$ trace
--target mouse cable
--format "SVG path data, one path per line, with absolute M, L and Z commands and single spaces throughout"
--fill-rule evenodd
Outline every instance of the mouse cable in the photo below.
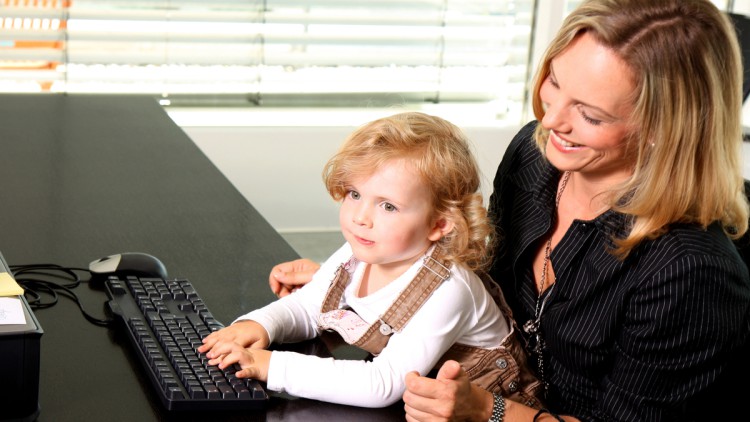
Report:
M 77 294 L 72 290 L 80 285 L 82 281 L 77 272 L 91 273 L 88 269 L 69 267 L 64 267 L 54 264 L 30 264 L 28 265 L 9 265 L 10 269 L 17 283 L 24 288 L 24 294 L 32 309 L 43 309 L 51 307 L 57 304 L 59 295 L 66 296 L 76 303 L 84 317 L 90 322 L 99 326 L 108 326 L 112 324 L 113 319 L 102 319 L 94 317 L 85 310 Z M 59 283 L 48 279 L 55 278 L 64 280 Z M 42 296 L 48 296 L 52 298 L 45 302 Z M 42 275 L 45 279 L 36 277 Z

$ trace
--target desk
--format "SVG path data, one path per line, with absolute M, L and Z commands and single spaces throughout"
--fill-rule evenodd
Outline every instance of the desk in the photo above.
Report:
M 10 265 L 50 263 L 73 267 L 85 267 L 94 259 L 118 252 L 144 252 L 157 256 L 165 265 L 171 277 L 185 277 L 193 283 L 215 316 L 225 324 L 237 316 L 275 300 L 266 279 L 273 264 L 298 257 L 293 250 L 151 98 L 136 96 L 33 94 L 0 95 L 0 249 Z M 73 302 L 63 297 L 56 306 L 35 311 L 44 331 L 41 341 L 40 412 L 39 421 L 164 420 L 403 420 L 402 404 L 379 410 L 361 409 L 275 395 L 266 410 L 210 414 L 173 415 L 164 411 L 120 332 L 88 323 Z M 105 292 L 84 284 L 75 290 L 88 312 L 104 318 Z M 316 342 L 299 347 L 319 347 Z

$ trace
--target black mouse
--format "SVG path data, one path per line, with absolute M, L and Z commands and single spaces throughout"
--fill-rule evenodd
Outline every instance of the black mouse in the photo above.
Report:
M 163 263 L 157 258 L 149 254 L 136 252 L 129 252 L 110 255 L 91 262 L 88 266 L 92 276 L 91 279 L 93 282 L 106 280 L 109 276 L 125 276 L 132 275 L 142 277 L 152 277 L 167 278 L 167 272 Z

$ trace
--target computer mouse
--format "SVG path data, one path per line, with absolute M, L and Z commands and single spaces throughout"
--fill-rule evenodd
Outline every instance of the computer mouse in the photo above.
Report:
M 103 280 L 110 276 L 123 276 L 132 275 L 142 277 L 152 277 L 167 278 L 167 271 L 163 263 L 157 258 L 149 254 L 136 252 L 129 252 L 110 255 L 91 262 L 89 265 L 89 270 L 92 275 L 92 280 Z

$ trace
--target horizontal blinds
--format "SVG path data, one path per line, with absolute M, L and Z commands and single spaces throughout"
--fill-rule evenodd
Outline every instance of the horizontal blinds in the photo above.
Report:
M 237 100 L 259 104 L 318 105 L 367 105 L 376 102 L 493 102 L 500 112 L 522 100 L 527 72 L 533 5 L 533 0 L 454 0 L 372 1 L 330 0 L 204 1 L 4 0 L 0 9 L 0 91 L 33 91 L 150 93 L 183 102 Z

